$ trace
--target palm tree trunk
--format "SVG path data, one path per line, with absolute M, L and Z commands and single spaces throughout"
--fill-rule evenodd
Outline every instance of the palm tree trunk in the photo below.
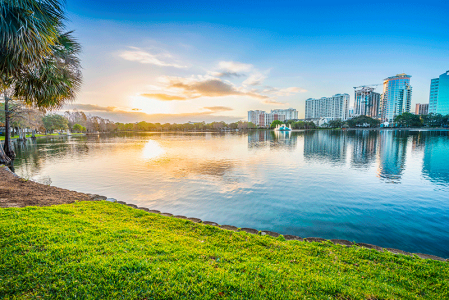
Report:
M 15 154 L 11 146 L 11 141 L 10 120 L 10 116 L 9 107 L 8 105 L 9 99 L 7 96 L 6 89 L 4 90 L 5 110 L 5 137 L 4 148 L 4 152 L 8 158 L 9 157 L 13 161 L 15 157 Z

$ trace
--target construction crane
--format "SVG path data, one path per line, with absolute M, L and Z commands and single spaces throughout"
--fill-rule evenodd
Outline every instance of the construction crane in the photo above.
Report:
M 359 88 L 372 87 L 381 85 L 383 84 L 370 84 L 368 85 L 364 85 L 356 87 L 353 88 L 355 89 Z

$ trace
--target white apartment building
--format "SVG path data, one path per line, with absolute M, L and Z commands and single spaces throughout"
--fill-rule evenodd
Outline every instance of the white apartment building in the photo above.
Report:
M 319 99 L 315 99 L 311 98 L 307 99 L 305 105 L 305 119 L 307 120 L 324 118 L 328 118 L 331 120 L 335 120 L 339 119 L 344 121 L 349 118 L 349 111 L 350 95 L 345 93 L 346 94 L 337 94 L 331 97 L 324 97 Z
M 286 116 L 281 114 L 273 113 L 266 113 L 265 111 L 257 110 L 248 111 L 248 122 L 250 122 L 260 127 L 269 127 L 273 121 L 277 120 L 284 121 L 286 120 Z
M 279 109 L 271 110 L 271 112 L 272 114 L 285 115 L 285 120 L 293 120 L 298 119 L 298 112 L 296 109 L 290 108 L 288 109 Z

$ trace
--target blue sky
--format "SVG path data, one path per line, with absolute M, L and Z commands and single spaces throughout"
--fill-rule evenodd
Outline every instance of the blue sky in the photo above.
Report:
M 329 96 L 338 93 L 349 93 L 353 99 L 353 86 L 381 83 L 384 78 L 403 72 L 412 75 L 413 97 L 412 103 L 428 103 L 430 80 L 449 70 L 449 5 L 447 1 L 252 1 L 81 1 L 68 0 L 67 7 L 69 20 L 68 29 L 73 30 L 83 46 L 82 56 L 84 83 L 74 107 L 118 121 L 135 121 L 174 122 L 223 120 L 232 121 L 246 118 L 246 111 L 250 109 L 271 109 L 292 107 L 298 109 L 300 117 L 304 115 L 304 102 L 307 98 Z

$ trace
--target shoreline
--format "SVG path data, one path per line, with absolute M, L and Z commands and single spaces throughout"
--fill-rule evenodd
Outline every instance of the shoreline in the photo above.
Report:
M 87 135 L 84 133 L 72 133 L 71 135 L 65 134 L 46 134 L 44 135 L 40 134 L 36 134 L 35 138 L 37 139 L 41 138 L 58 137 L 65 137 L 74 135 L 77 136 L 82 136 Z M 18 135 L 13 137 L 11 137 L 11 141 L 18 141 L 19 139 Z M 31 135 L 26 135 L 26 140 L 31 139 L 32 139 Z M 0 136 L 0 141 L 4 141 L 5 140 L 5 136 Z
M 317 237 L 308 237 L 304 238 L 297 236 L 287 234 L 283 235 L 279 233 L 265 230 L 259 230 L 251 228 L 241 228 L 231 225 L 221 225 L 212 221 L 204 221 L 198 218 L 179 215 L 174 215 L 170 213 L 161 211 L 139 206 L 104 196 L 93 194 L 82 193 L 39 183 L 21 178 L 5 166 L 0 166 L 0 177 L 4 177 L 0 184 L 0 209 L 5 208 L 21 208 L 29 206 L 52 206 L 62 204 L 71 204 L 80 201 L 99 201 L 103 200 L 124 205 L 153 214 L 187 220 L 197 223 L 217 227 L 224 230 L 237 231 L 243 231 L 248 233 L 262 236 L 266 235 L 275 238 L 283 236 L 286 241 L 292 240 L 304 242 L 331 242 L 336 245 L 338 244 L 347 247 L 361 247 L 369 249 L 373 249 L 380 252 L 387 251 L 396 254 L 411 256 L 415 255 L 422 259 L 430 259 L 445 262 L 449 262 L 449 258 L 443 258 L 432 255 L 420 253 L 412 253 L 392 248 L 384 248 L 376 245 L 339 239 L 331 239 L 329 240 Z M 31 199 L 23 200 L 30 196 L 35 199 Z

